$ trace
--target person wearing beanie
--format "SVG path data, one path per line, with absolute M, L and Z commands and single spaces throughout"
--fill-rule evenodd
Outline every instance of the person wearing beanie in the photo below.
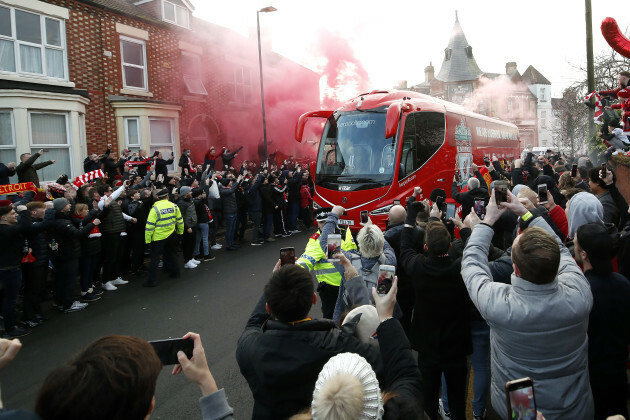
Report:
M 219 193 L 222 198 L 223 204 L 223 213 L 226 225 L 225 236 L 228 251 L 238 250 L 239 246 L 235 244 L 237 215 L 238 208 L 237 206 L 235 193 L 238 187 L 239 188 L 244 176 L 240 176 L 235 180 L 232 178 L 223 178 L 221 181 L 222 185 L 219 189 Z
M 183 255 L 185 263 L 184 268 L 189 269 L 195 269 L 201 261 L 194 259 L 194 254 L 197 220 L 197 216 L 192 197 L 192 189 L 186 185 L 180 188 L 179 199 L 177 203 L 183 218 L 184 226 L 184 230 L 182 240 Z
M 93 229 L 101 223 L 97 217 L 92 222 L 84 225 L 79 229 L 75 227 L 71 220 L 70 210 L 71 206 L 66 198 L 58 198 L 53 201 L 53 207 L 56 213 L 54 223 L 52 227 L 52 235 L 57 244 L 53 249 L 54 280 L 55 299 L 59 309 L 65 313 L 69 313 L 81 310 L 87 307 L 87 303 L 82 303 L 78 301 L 73 301 L 72 297 L 78 274 L 79 264 L 79 258 L 81 254 L 81 244 L 80 239 L 88 236 Z
M 567 238 L 572 239 L 580 226 L 587 223 L 596 223 L 604 225 L 603 217 L 604 213 L 603 206 L 596 196 L 587 192 L 580 192 L 576 194 L 567 202 L 566 213 L 568 225 L 568 233 Z
M 310 409 L 294 416 L 289 420 L 333 420 L 356 419 L 364 420 L 373 419 L 390 419 L 411 420 L 423 418 L 424 409 L 421 400 L 421 376 L 402 327 L 393 316 L 394 307 L 396 302 L 397 284 L 396 280 L 389 293 L 383 297 L 372 291 L 377 308 L 371 307 L 377 317 L 376 333 L 380 347 L 380 357 L 382 365 L 388 367 L 383 373 L 381 382 L 366 358 L 354 353 L 341 353 L 329 359 L 322 369 L 317 378 Z
M 583 267 L 584 275 L 588 281 L 593 295 L 593 307 L 590 313 L 588 328 L 588 357 L 589 377 L 595 405 L 595 414 L 597 419 L 602 419 L 619 413 L 628 419 L 628 412 L 626 402 L 626 363 L 628 356 L 628 337 L 630 337 L 630 281 L 620 274 L 613 272 L 612 259 L 615 255 L 615 245 L 616 239 L 605 226 L 597 223 L 587 223 L 577 229 L 574 240 L 575 259 Z
M 156 193 L 157 202 L 153 206 L 147 219 L 145 231 L 145 242 L 147 245 L 151 244 L 151 261 L 147 279 L 143 286 L 148 287 L 154 287 L 158 285 L 159 264 L 163 256 L 164 270 L 169 272 L 172 278 L 179 277 L 179 268 L 176 259 L 178 236 L 184 234 L 184 222 L 179 207 L 168 200 L 169 193 L 168 189 L 163 189 Z
M 121 246 L 122 244 L 121 237 L 126 235 L 126 222 L 136 223 L 137 219 L 126 214 L 118 203 L 118 199 L 129 185 L 129 181 L 127 179 L 123 184 L 114 191 L 108 184 L 97 187 L 101 197 L 98 203 L 98 209 L 102 211 L 107 205 L 108 211 L 104 217 L 102 226 L 99 228 L 102 234 L 101 241 L 103 251 L 103 270 L 101 282 L 104 290 L 109 291 L 116 290 L 118 285 L 123 285 L 129 283 L 120 277 Z

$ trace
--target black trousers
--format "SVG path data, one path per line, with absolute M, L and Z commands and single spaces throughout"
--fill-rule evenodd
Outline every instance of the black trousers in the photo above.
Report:
M 55 298 L 57 299 L 58 303 L 62 305 L 64 309 L 70 308 L 73 302 L 73 292 L 75 288 L 78 274 L 79 264 L 78 259 L 66 259 L 56 258 L 55 263 Z
M 604 420 L 609 416 L 617 414 L 623 415 L 626 419 L 628 418 L 627 399 L 627 380 L 625 372 L 621 371 L 617 376 L 610 375 L 605 377 L 597 377 L 595 382 L 591 376 L 591 386 L 595 407 L 595 416 L 596 420 Z
M 48 268 L 46 264 L 37 265 L 39 264 L 30 263 L 30 264 L 22 264 L 22 280 L 24 287 L 24 297 L 23 302 L 24 320 L 34 320 L 35 315 L 42 315 L 42 311 L 41 304 L 45 290 L 45 285 Z
M 186 228 L 184 231 L 182 241 L 182 248 L 184 260 L 185 264 L 186 263 L 191 260 L 194 256 L 194 251 L 196 236 L 195 228 L 192 228 L 192 233 L 188 233 Z
M 129 239 L 130 244 L 131 254 L 130 270 L 133 272 L 139 269 L 143 265 L 144 259 L 145 243 L 144 232 L 134 232 Z
M 274 228 L 275 234 L 287 235 L 286 224 L 286 208 L 279 208 L 274 210 Z
M 102 283 L 105 283 L 118 277 L 119 269 L 119 258 L 121 241 L 120 232 L 113 233 L 102 233 L 101 242 L 102 248 L 101 246 L 103 257 L 103 268 Z
M 327 283 L 323 282 L 319 282 L 317 289 L 321 302 L 322 313 L 324 318 L 331 319 L 333 318 L 333 315 L 335 306 L 339 292 L 339 286 L 333 286 Z
M 159 267 L 160 257 L 163 257 L 163 266 L 164 270 L 169 272 L 174 277 L 179 277 L 179 267 L 176 260 L 177 246 L 177 236 L 175 230 L 170 236 L 162 240 L 151 242 L 151 259 L 147 282 L 148 284 L 153 285 L 158 284 L 159 274 Z
M 433 420 L 438 419 L 438 401 L 441 384 L 441 375 L 444 374 L 447 385 L 447 392 L 451 419 L 456 420 L 466 420 L 466 382 L 468 370 L 466 357 L 440 364 L 423 362 L 419 353 L 418 358 L 418 363 L 422 376 L 423 382 L 422 386 L 423 390 L 425 409 L 426 414 Z
M 415 293 L 411 285 L 401 285 L 400 278 L 399 279 L 399 286 L 396 298 L 398 304 L 402 312 L 402 317 L 400 320 L 401 325 L 407 336 L 409 338 L 410 334 L 411 322 L 413 310 L 415 303 Z

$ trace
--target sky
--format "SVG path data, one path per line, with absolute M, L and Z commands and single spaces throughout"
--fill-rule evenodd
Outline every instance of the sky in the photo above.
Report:
M 241 0 L 230 2 L 222 0 L 191 0 L 196 8 L 196 16 L 245 34 L 256 25 L 256 10 L 269 6 L 277 8 L 277 12 L 260 14 L 262 33 L 272 35 L 272 47 L 274 51 L 315 71 L 321 71 L 326 63 L 321 47 L 322 33 L 355 56 L 358 64 L 368 74 L 370 89 L 390 89 L 401 80 L 407 80 L 410 86 L 424 81 L 424 68 L 432 62 L 438 74 L 453 26 L 457 9 L 460 23 L 477 62 L 482 71 L 492 73 L 504 73 L 506 62 L 516 61 L 521 74 L 531 64 L 552 83 L 552 95 L 559 98 L 563 89 L 576 80 L 584 79 L 585 75 L 576 69 L 586 66 L 586 41 L 585 2 L 581 0 L 531 0 L 519 3 L 502 0 L 457 0 L 429 2 L 425 0 L 362 0 L 320 0 L 316 2 L 301 0 Z M 600 31 L 601 21 L 606 17 L 614 17 L 625 34 L 630 34 L 630 16 L 624 8 L 625 0 L 592 0 L 594 55 L 611 50 Z

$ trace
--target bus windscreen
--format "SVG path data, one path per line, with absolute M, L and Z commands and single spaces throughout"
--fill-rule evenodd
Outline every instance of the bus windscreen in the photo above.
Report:
M 318 155 L 316 178 L 317 184 L 326 188 L 330 182 L 336 185 L 347 184 L 362 184 L 363 188 L 377 188 L 391 183 L 394 174 L 396 155 L 396 147 L 395 138 L 385 139 L 385 128 L 386 112 L 354 111 L 356 112 L 346 112 L 331 116 L 325 126 Z M 331 184 L 328 188 L 335 188 Z

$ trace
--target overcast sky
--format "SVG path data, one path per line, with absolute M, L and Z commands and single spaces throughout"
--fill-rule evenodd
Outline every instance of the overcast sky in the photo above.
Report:
M 312 51 L 322 28 L 331 32 L 349 43 L 370 77 L 372 89 L 389 89 L 399 80 L 408 80 L 409 84 L 424 82 L 424 68 L 432 61 L 437 75 L 455 20 L 455 10 L 458 10 L 459 20 L 479 66 L 484 72 L 505 73 L 505 62 L 516 61 L 520 72 L 532 65 L 551 81 L 553 96 L 560 96 L 562 89 L 583 76 L 574 68 L 586 65 L 585 0 L 533 0 L 518 2 L 499 0 L 453 0 L 449 1 L 401 0 L 333 0 L 320 0 L 315 2 L 303 0 L 241 0 L 230 2 L 222 0 L 193 0 L 197 16 L 246 34 L 247 28 L 256 26 L 256 10 L 266 6 L 275 6 L 279 11 L 260 15 L 264 30 L 273 32 L 273 50 L 314 70 L 323 62 Z M 611 49 L 601 35 L 600 24 L 604 17 L 614 17 L 623 31 L 628 34 L 630 20 L 626 0 L 592 0 L 594 48 L 595 55 Z

